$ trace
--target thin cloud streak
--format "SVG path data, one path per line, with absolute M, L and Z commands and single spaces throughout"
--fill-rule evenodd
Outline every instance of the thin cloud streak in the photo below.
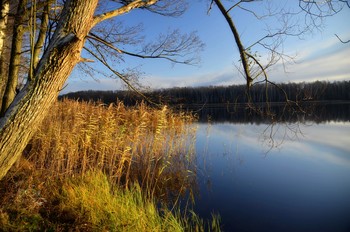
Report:
M 75 78 L 71 79 L 70 79 L 66 82 L 65 86 L 61 92 L 60 94 L 65 94 L 71 92 L 81 91 L 86 90 L 101 90 L 105 91 L 110 90 L 114 90 L 121 89 L 121 87 L 120 80 L 118 79 L 107 78 L 103 78 L 96 80 L 93 79 L 88 77 L 87 80 L 83 80 Z
M 229 85 L 236 84 L 235 79 L 237 78 L 237 74 L 235 74 L 232 67 L 231 67 L 221 72 L 205 74 L 199 74 L 191 76 L 179 76 L 169 77 L 165 78 L 160 76 L 151 76 L 145 78 L 143 84 L 152 88 L 153 89 L 158 89 L 176 87 L 193 87 L 208 86 Z
M 283 69 L 281 64 L 275 72 L 269 74 L 273 81 L 284 82 L 288 81 L 293 82 L 307 82 L 319 80 L 322 81 L 337 81 L 346 80 L 350 79 L 350 61 L 349 57 L 350 51 L 350 47 L 345 45 L 343 49 L 339 51 L 335 50 L 332 52 L 327 52 L 323 54 L 316 57 L 310 52 L 306 57 L 301 57 L 299 62 L 286 68 L 289 70 L 286 74 Z M 315 53 L 319 53 L 319 51 L 315 51 Z

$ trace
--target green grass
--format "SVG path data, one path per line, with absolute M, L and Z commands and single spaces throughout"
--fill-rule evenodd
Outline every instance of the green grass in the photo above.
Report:
M 35 171 L 29 169 L 16 173 L 22 176 L 26 171 L 28 178 L 17 184 L 16 189 L 10 197 L 13 202 L 6 204 L 2 203 L 0 214 L 0 230 L 5 231 L 65 231 L 69 230 L 78 231 L 195 231 L 220 231 L 219 218 L 214 216 L 212 222 L 205 222 L 192 212 L 182 213 L 177 206 L 174 211 L 170 211 L 167 207 L 158 208 L 155 199 L 150 198 L 145 196 L 140 186 L 136 184 L 128 189 L 120 188 L 110 184 L 107 176 L 100 171 L 88 172 L 82 177 L 74 177 L 66 178 L 62 181 L 53 182 L 40 184 L 32 179 L 35 175 Z M 19 180 L 16 175 L 12 181 Z
M 113 231 L 183 231 L 180 221 L 171 213 L 165 209 L 161 215 L 156 207 L 155 203 L 151 200 L 146 200 L 142 195 L 141 189 L 138 185 L 134 185 L 131 189 L 127 190 L 123 189 L 112 189 L 108 182 L 107 177 L 100 172 L 89 173 L 85 176 L 71 181 L 64 184 L 62 189 L 60 209 L 73 215 L 78 225 L 88 225 L 92 230 Z

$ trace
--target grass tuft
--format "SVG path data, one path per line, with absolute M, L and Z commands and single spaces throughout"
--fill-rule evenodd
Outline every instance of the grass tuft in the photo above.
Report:
M 147 200 L 142 196 L 140 187 L 137 184 L 128 190 L 115 189 L 112 191 L 106 176 L 100 172 L 88 173 L 83 177 L 76 179 L 66 183 L 63 187 L 63 194 L 61 210 L 73 214 L 80 225 L 88 225 L 92 228 L 97 230 L 126 231 L 182 231 L 182 227 L 175 216 L 167 211 L 161 216 L 153 201 Z

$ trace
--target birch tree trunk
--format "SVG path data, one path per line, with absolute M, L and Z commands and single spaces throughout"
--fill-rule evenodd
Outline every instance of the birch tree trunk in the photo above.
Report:
M 94 21 L 94 13 L 99 0 L 66 0 L 59 23 L 48 48 L 39 62 L 34 72 L 33 79 L 21 90 L 7 110 L 3 118 L 0 119 L 0 179 L 3 178 L 11 167 L 20 156 L 25 147 L 51 107 L 52 103 L 56 100 L 60 90 L 76 64 L 80 61 L 80 54 L 84 44 L 85 38 L 93 25 Z

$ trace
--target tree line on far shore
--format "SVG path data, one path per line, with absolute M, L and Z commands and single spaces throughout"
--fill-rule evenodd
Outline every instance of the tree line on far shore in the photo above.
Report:
M 256 84 L 247 92 L 246 85 L 217 86 L 199 87 L 178 87 L 166 89 L 161 89 L 144 92 L 146 99 L 137 93 L 133 91 L 126 90 L 108 91 L 91 90 L 74 92 L 68 93 L 59 97 L 64 98 L 75 99 L 85 101 L 101 101 L 107 104 L 114 103 L 118 100 L 123 102 L 126 105 L 134 105 L 138 102 L 147 100 L 156 103 L 172 105 L 216 104 L 223 104 L 234 103 L 241 104 L 249 101 L 257 103 L 272 102 L 284 102 L 288 101 L 303 102 L 330 101 L 350 101 L 350 81 L 339 81 L 335 82 L 318 81 L 310 83 L 285 83 L 274 85 Z

